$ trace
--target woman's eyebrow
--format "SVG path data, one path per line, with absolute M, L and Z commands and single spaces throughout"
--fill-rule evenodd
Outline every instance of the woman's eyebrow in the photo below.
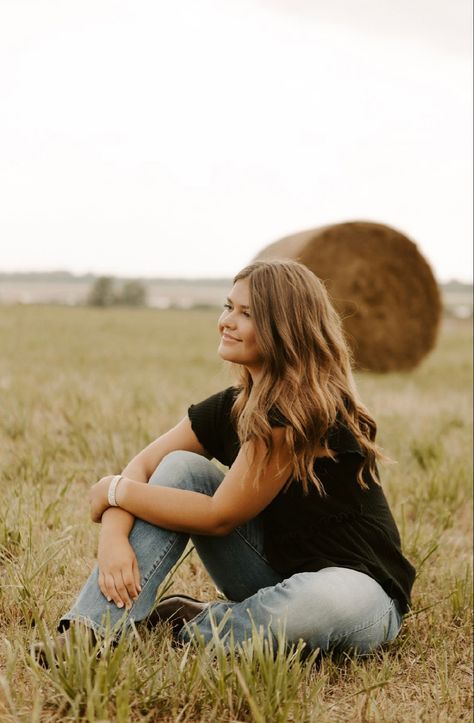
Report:
M 250 307 L 247 305 L 242 305 L 236 304 L 242 307 L 241 308 L 249 309 Z M 229 297 L 227 297 L 227 301 L 233 304 L 234 303 L 232 299 Z

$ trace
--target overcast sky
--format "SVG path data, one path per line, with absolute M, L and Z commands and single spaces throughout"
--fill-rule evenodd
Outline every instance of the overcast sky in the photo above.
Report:
M 0 271 L 64 270 L 132 276 L 232 276 L 266 244 L 292 232 L 346 220 L 365 219 L 394 225 L 415 241 L 440 280 L 472 280 L 471 0 L 198 0 L 0 0 Z

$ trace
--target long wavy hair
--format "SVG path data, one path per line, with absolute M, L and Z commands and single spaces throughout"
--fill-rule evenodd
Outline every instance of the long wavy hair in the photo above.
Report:
M 246 278 L 249 285 L 250 309 L 263 362 L 263 372 L 254 389 L 251 374 L 244 366 L 235 364 L 239 391 L 233 404 L 232 415 L 242 445 L 247 440 L 263 440 L 266 452 L 256 471 L 258 481 L 273 451 L 269 414 L 285 420 L 285 440 L 290 452 L 289 480 L 299 480 L 307 493 L 311 482 L 324 495 L 324 489 L 314 470 L 316 456 L 334 457 L 328 445 L 328 432 L 336 422 L 346 425 L 352 432 L 364 454 L 357 476 L 359 486 L 368 487 L 365 477 L 367 473 L 378 483 L 377 459 L 388 460 L 375 443 L 376 423 L 359 398 L 352 372 L 352 358 L 344 335 L 341 321 L 321 280 L 302 264 L 289 260 L 255 261 L 235 275 L 234 283 Z

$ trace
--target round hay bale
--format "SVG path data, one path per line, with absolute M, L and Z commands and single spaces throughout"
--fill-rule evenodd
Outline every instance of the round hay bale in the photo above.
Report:
M 348 342 L 352 349 L 356 366 L 360 369 L 384 372 L 413 369 L 435 345 L 441 316 L 441 300 L 438 286 L 430 267 L 413 242 L 398 231 L 382 224 L 364 221 L 353 221 L 301 232 L 282 239 L 264 248 L 255 259 L 288 258 L 302 262 L 325 283 L 332 300 L 342 318 Z

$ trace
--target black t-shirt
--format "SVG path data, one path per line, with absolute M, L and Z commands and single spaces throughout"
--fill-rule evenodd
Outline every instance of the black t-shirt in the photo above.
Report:
M 362 489 L 356 479 L 364 454 L 358 442 L 348 427 L 339 422 L 328 431 L 328 447 L 336 453 L 336 460 L 325 457 L 316 459 L 314 469 L 327 494 L 321 495 L 310 482 L 308 495 L 296 480 L 283 488 L 262 512 L 264 527 L 264 551 L 272 567 L 286 578 L 298 572 L 314 571 L 333 566 L 350 568 L 367 574 L 379 582 L 389 596 L 398 600 L 404 612 L 408 609 L 415 570 L 402 553 L 399 533 L 382 488 L 368 475 L 364 475 L 369 489 Z M 189 408 L 188 413 L 194 433 L 207 452 L 223 464 L 230 467 L 236 458 L 240 448 L 237 432 L 231 420 L 231 410 L 239 388 L 230 387 Z M 283 426 L 285 421 L 272 417 L 271 426 Z

